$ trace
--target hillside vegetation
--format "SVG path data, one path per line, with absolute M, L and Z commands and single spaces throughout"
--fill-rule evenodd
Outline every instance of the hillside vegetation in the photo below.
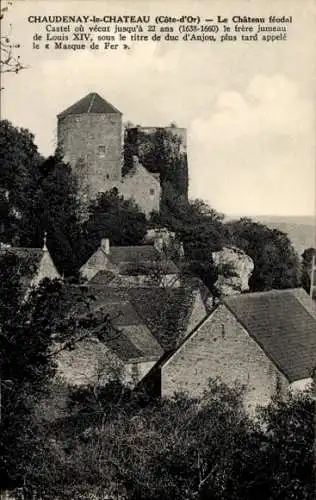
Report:
M 98 499 L 155 500 L 248 500 L 313 499 L 315 490 L 314 477 L 314 429 L 315 399 L 312 391 L 291 397 L 286 403 L 277 398 L 265 409 L 258 409 L 257 418 L 250 419 L 243 408 L 243 387 L 230 388 L 210 379 L 208 390 L 198 400 L 179 393 L 170 399 L 154 400 L 149 394 L 124 387 L 115 376 L 103 387 L 73 388 L 68 395 L 63 415 L 58 419 L 53 419 L 53 408 L 47 403 L 50 392 L 56 388 L 57 355 L 60 350 L 71 350 L 87 331 L 97 331 L 100 336 L 113 332 L 110 322 L 91 313 L 85 293 L 78 298 L 87 312 L 82 318 L 74 315 L 66 281 L 44 281 L 26 297 L 23 285 L 23 268 L 18 258 L 1 254 L 0 263 L 0 491 L 14 490 L 18 498 L 49 500 Z M 70 168 L 57 153 L 48 159 L 40 156 L 31 133 L 2 120 L 0 126 L 0 199 L 1 243 L 41 247 L 46 231 L 49 250 L 61 273 L 76 281 L 80 265 L 99 244 L 101 237 L 108 237 L 117 245 L 141 244 L 148 226 L 164 226 L 175 232 L 184 245 L 185 257 L 179 263 L 183 271 L 199 276 L 214 293 L 218 293 L 214 285 L 221 271 L 213 264 L 212 253 L 230 244 L 241 248 L 254 260 L 254 270 L 250 282 L 251 291 L 294 287 L 304 283 L 308 288 L 308 275 L 313 249 L 306 249 L 302 264 L 287 235 L 248 218 L 226 223 L 224 216 L 200 200 L 189 200 L 175 189 L 175 180 L 169 172 L 165 179 L 160 213 L 153 213 L 149 222 L 133 202 L 124 199 L 115 191 L 101 194 L 88 204 L 78 198 L 76 180 Z
M 184 270 L 198 275 L 212 291 L 218 272 L 212 261 L 212 252 L 217 251 L 228 245 L 234 245 L 245 251 L 255 261 L 250 286 L 251 291 L 296 287 L 301 283 L 301 273 L 299 257 L 286 233 L 247 218 L 226 222 L 224 216 L 201 200 L 188 200 L 182 189 L 175 188 L 179 180 L 179 170 L 168 168 L 162 181 L 163 187 L 160 213 L 153 213 L 149 222 L 132 201 L 125 200 L 116 192 L 102 194 L 88 205 L 79 199 L 77 179 L 58 153 L 46 159 L 39 155 L 33 136 L 29 131 L 17 128 L 3 120 L 0 129 L 0 147 L 2 154 L 2 166 L 0 174 L 0 193 L 1 241 L 19 246 L 41 247 L 46 231 L 48 248 L 61 274 L 68 276 L 76 276 L 80 267 L 98 246 L 102 237 L 108 237 L 116 245 L 133 245 L 141 242 L 149 225 L 163 226 L 173 231 L 184 244 L 185 260 L 181 265 Z M 174 136 L 164 136 L 164 162 L 172 162 L 172 152 L 174 148 L 166 143 L 174 141 Z

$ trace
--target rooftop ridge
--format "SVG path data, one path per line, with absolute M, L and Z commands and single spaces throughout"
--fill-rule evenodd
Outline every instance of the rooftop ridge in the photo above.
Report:
M 293 294 L 293 292 L 301 290 L 305 290 L 301 287 L 294 287 L 296 288 L 278 289 L 274 289 L 262 291 L 251 292 L 243 293 L 241 294 L 228 296 L 223 298 L 221 302 L 225 303 L 235 299 L 236 299 L 237 296 L 239 300 L 244 298 L 255 297 L 273 295 L 277 295 L 290 293 Z
M 97 93 L 96 92 L 92 92 L 77 101 L 73 104 L 57 115 L 57 119 L 63 118 L 70 115 L 95 114 L 122 114 L 121 112 Z
M 90 113 L 91 109 L 92 106 L 95 100 L 97 94 L 95 93 L 93 93 L 92 96 L 89 106 L 87 113 Z
M 290 382 L 310 377 L 310 372 L 316 362 L 316 311 L 314 311 L 312 300 L 302 288 L 291 288 L 293 289 L 275 290 L 231 296 L 222 300 L 222 304 L 235 316 L 238 321 L 263 350 Z

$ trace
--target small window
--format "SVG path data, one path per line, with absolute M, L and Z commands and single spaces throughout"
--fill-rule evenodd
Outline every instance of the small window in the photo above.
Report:
M 106 149 L 107 148 L 103 145 L 99 145 L 101 146 L 98 146 L 98 156 L 101 158 L 105 157 Z
M 109 174 L 106 174 L 106 179 L 109 179 Z
M 149 191 L 151 196 L 153 196 L 155 192 L 153 188 L 149 188 L 151 189 Z

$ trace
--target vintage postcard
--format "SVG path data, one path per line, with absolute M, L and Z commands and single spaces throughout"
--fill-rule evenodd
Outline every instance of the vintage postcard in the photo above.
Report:
M 312 499 L 315 491 L 313 442 L 316 354 L 316 0 L 176 0 L 169 2 L 162 0 L 2 0 L 1 9 L 0 248 L 0 498 L 65 499 L 272 499 Z

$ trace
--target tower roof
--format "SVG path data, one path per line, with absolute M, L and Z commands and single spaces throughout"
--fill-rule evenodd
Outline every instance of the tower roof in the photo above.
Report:
M 90 93 L 84 97 L 58 115 L 58 118 L 62 118 L 66 116 L 78 114 L 89 114 L 87 113 L 96 114 L 121 114 L 121 112 L 96 93 Z

